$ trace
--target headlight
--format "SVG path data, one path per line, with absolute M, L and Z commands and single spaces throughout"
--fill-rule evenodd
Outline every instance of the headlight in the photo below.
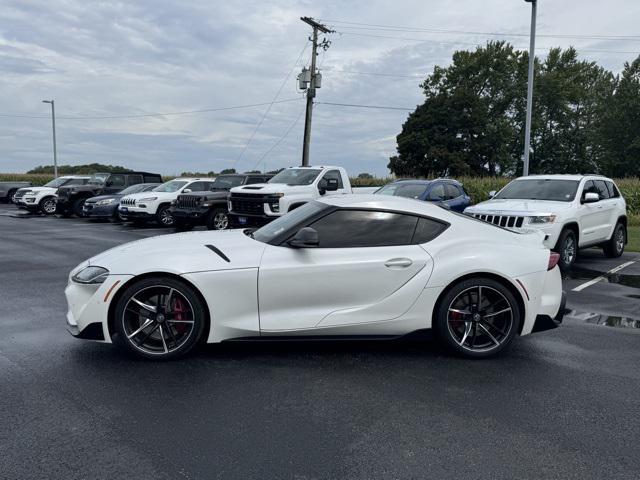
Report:
M 286 195 L 283 193 L 274 193 L 276 194 L 271 194 L 275 197 L 282 197 Z
M 142 198 L 138 201 L 141 202 L 148 202 L 157 200 L 158 197 L 148 197 L 146 198 Z
M 97 206 L 106 205 L 113 203 L 116 200 L 114 199 L 104 199 L 106 200 L 101 200 L 97 202 L 96 203 Z
M 108 275 L 109 271 L 103 267 L 93 266 L 88 266 L 76 273 L 71 279 L 75 282 L 85 284 L 99 284 L 104 282 Z
M 546 215 L 544 216 L 535 216 L 529 217 L 529 224 L 538 224 L 536 225 L 554 223 L 556 219 L 556 215 Z
M 26 192 L 21 192 L 23 196 L 26 195 L 31 195 L 35 192 L 31 191 L 24 191 Z
M 271 211 L 275 213 L 279 213 L 279 203 L 277 202 L 270 202 L 270 207 Z

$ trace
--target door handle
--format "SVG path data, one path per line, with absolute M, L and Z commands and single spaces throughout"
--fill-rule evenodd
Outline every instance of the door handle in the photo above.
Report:
M 412 265 L 412 260 L 408 258 L 393 258 L 395 259 L 390 259 L 385 262 L 385 266 L 389 268 L 406 268 Z

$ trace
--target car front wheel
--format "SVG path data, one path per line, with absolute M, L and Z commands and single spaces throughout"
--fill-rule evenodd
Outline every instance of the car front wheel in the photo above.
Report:
M 47 215 L 52 215 L 56 213 L 57 205 L 55 197 L 46 197 L 40 201 L 39 206 L 40 211 Z
M 207 223 L 206 225 L 208 230 L 226 230 L 229 226 L 229 219 L 227 211 L 223 209 L 215 209 L 214 211 L 210 212 L 207 218 Z
M 626 240 L 626 229 L 623 223 L 618 223 L 615 228 L 611 237 L 603 247 L 604 254 L 609 258 L 617 258 L 621 256 L 624 251 Z
M 203 334 L 207 320 L 204 305 L 193 288 L 181 281 L 168 277 L 159 276 L 142 279 L 129 286 L 118 299 L 115 310 L 115 325 L 118 335 L 118 343 L 130 352 L 145 359 L 166 360 L 183 356 L 197 344 Z
M 175 223 L 175 219 L 171 214 L 169 210 L 169 205 L 165 205 L 158 208 L 158 210 L 156 214 L 156 218 L 159 224 L 165 227 L 173 227 Z
M 571 229 L 566 229 L 561 232 L 555 251 L 560 254 L 560 258 L 558 265 L 562 271 L 570 270 L 577 258 L 578 252 L 578 242 L 575 234 Z
M 456 284 L 447 291 L 439 304 L 434 321 L 434 328 L 439 338 L 453 351 L 463 356 L 471 358 L 484 358 L 496 355 L 511 344 L 519 328 L 521 320 L 521 313 L 519 305 L 511 291 L 502 284 L 492 279 L 479 277 L 466 280 Z

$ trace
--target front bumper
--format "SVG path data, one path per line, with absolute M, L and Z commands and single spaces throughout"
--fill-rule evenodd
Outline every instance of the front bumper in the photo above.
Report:
M 173 207 L 169 209 L 171 214 L 175 219 L 188 220 L 193 220 L 197 221 L 204 220 L 209 210 L 207 207 L 187 209 L 183 208 L 177 208 Z
M 121 217 L 125 219 L 141 219 L 150 220 L 155 218 L 155 214 L 153 214 L 146 210 L 142 209 L 138 207 L 125 206 L 125 207 L 120 206 L 118 209 L 118 212 Z
M 279 217 L 275 216 L 257 215 L 242 214 L 230 213 L 228 217 L 229 219 L 229 227 L 232 228 L 257 227 L 263 226 L 270 222 Z

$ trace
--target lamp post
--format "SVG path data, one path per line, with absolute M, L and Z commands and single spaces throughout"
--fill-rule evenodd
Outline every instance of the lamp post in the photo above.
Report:
M 54 177 L 56 178 L 58 177 L 57 160 L 56 138 L 55 121 L 55 106 L 53 98 L 52 100 L 43 100 L 42 103 L 47 103 L 51 105 L 52 119 L 53 143 L 54 165 Z
M 537 0 L 526 0 L 524 1 L 531 4 L 531 30 L 530 37 L 529 58 L 528 75 L 527 96 L 526 117 L 525 130 L 524 153 L 523 175 L 527 176 L 529 172 L 530 143 L 532 114 L 533 90 L 535 55 L 535 42 L 536 26 L 537 4 Z

